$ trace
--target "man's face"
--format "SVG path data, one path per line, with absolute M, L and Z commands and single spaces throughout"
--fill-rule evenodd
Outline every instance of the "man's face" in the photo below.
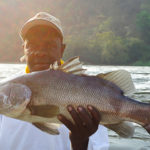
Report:
M 56 32 L 49 27 L 45 26 L 38 26 L 33 28 L 28 31 L 26 38 L 26 39 L 24 42 L 24 51 L 26 58 L 26 62 L 29 68 L 30 72 L 44 70 L 49 68 L 50 64 L 52 64 L 56 61 L 60 62 L 61 57 L 62 57 L 65 46 L 66 45 L 62 44 L 62 40 L 61 39 Z

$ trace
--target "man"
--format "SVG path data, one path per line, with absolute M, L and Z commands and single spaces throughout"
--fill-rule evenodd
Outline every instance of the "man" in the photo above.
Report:
M 32 125 L 28 123 L 3 116 L 1 116 L 0 135 L 0 149 L 9 150 L 50 150 L 68 150 L 72 148 L 74 150 L 108 150 L 108 139 L 107 130 L 104 126 L 99 126 L 100 118 L 99 112 L 94 107 L 90 106 L 86 107 L 78 106 L 77 110 L 70 104 L 66 109 L 68 110 L 73 119 L 75 123 L 73 123 L 64 116 L 62 114 L 58 115 L 58 119 L 64 124 L 59 129 L 61 135 L 50 135 L 41 131 Z M 44 70 L 49 68 L 50 64 L 52 64 L 57 60 L 60 66 L 62 62 L 61 59 L 63 55 L 65 48 L 65 44 L 63 44 L 63 34 L 59 19 L 44 12 L 40 12 L 32 18 L 26 22 L 21 30 L 20 34 L 23 41 L 24 54 L 26 54 L 21 58 L 26 60 L 27 65 L 26 72 L 28 73 L 36 71 Z M 68 133 L 70 129 L 70 134 Z

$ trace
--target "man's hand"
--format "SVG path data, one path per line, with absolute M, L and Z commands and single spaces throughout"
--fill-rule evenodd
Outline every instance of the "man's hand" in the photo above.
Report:
M 73 123 L 64 116 L 63 115 L 59 115 L 58 118 L 71 132 L 70 133 L 70 138 L 73 150 L 87 150 L 88 142 L 90 136 L 94 133 L 95 133 L 98 128 L 98 127 L 100 120 L 100 115 L 97 109 L 91 106 L 89 106 L 87 107 L 88 111 L 83 107 L 78 105 L 77 112 L 73 106 L 69 105 L 67 108 L 75 123 L 75 124 Z

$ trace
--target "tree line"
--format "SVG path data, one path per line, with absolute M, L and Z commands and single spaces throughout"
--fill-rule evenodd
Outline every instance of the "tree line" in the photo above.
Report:
M 64 41 L 67 45 L 64 57 L 64 59 L 77 55 L 80 56 L 81 60 L 89 64 L 110 65 L 150 65 L 150 1 L 148 0 L 89 0 L 57 0 L 59 1 L 51 0 L 30 0 L 22 1 L 18 0 L 14 1 L 4 0 L 6 1 L 0 1 L 0 8 L 1 26 L 0 31 L 1 35 L 0 46 L 0 62 L 19 62 L 19 58 L 23 55 L 23 50 L 21 45 L 21 41 L 19 37 L 19 30 L 25 21 L 26 21 L 40 11 L 44 11 L 48 12 L 57 17 L 61 20 L 64 31 L 65 37 Z

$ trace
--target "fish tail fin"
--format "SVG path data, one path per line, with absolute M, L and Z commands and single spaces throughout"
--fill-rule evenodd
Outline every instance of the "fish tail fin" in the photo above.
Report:
M 150 124 L 148 125 L 143 126 L 143 129 L 144 127 L 149 134 L 150 134 Z
M 123 121 L 123 122 L 117 124 L 113 124 L 105 125 L 106 127 L 114 131 L 119 135 L 122 137 L 127 138 L 129 138 L 133 136 L 135 128 L 133 124 L 133 123 L 127 121 Z
M 147 130 L 147 131 L 150 135 L 150 105 L 149 103 L 145 103 L 143 102 L 137 101 L 128 97 L 124 97 L 128 100 L 131 101 L 133 105 L 132 106 L 130 110 L 133 110 L 128 113 L 131 115 L 129 115 L 132 120 L 136 123 L 137 123 Z
M 146 102 L 147 108 L 144 112 L 143 114 L 145 114 L 143 118 L 145 118 L 145 120 L 143 121 L 147 122 L 143 125 L 142 125 L 144 129 L 145 127 L 145 129 L 150 135 L 150 104 L 147 104 Z

